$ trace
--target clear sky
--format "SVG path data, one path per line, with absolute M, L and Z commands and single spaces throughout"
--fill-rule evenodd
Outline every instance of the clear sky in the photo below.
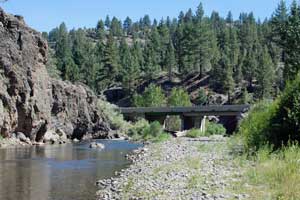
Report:
M 57 26 L 63 21 L 67 24 L 68 28 L 89 27 L 94 27 L 100 18 L 104 19 L 106 15 L 115 16 L 123 20 L 126 16 L 130 16 L 135 21 L 146 14 L 150 15 L 151 19 L 155 18 L 160 19 L 167 16 L 173 17 L 177 17 L 181 10 L 185 12 L 191 7 L 194 11 L 199 4 L 201 0 L 9 0 L 9 1 L 0 5 L 7 12 L 24 16 L 27 24 L 40 31 L 48 31 Z M 280 0 L 202 0 L 206 15 L 210 15 L 213 10 L 218 11 L 222 16 L 226 16 L 229 10 L 233 11 L 234 18 L 238 18 L 240 12 L 248 12 L 253 11 L 256 17 L 263 19 L 270 17 Z M 290 5 L 291 0 L 287 0 L 287 4 Z

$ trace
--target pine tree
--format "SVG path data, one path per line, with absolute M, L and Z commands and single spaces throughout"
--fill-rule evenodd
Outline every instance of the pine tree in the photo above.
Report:
M 101 75 L 102 80 L 105 87 L 108 87 L 115 83 L 119 81 L 120 66 L 119 65 L 119 56 L 117 46 L 113 36 L 112 33 L 110 33 L 107 40 L 104 51 L 103 63 L 103 67 Z
M 168 70 L 168 73 L 169 81 L 172 81 L 172 74 L 174 70 L 175 68 L 176 70 L 176 67 L 175 52 L 173 44 L 171 40 L 169 40 L 167 51 L 166 53 L 165 64 Z
M 161 64 L 161 43 L 159 34 L 157 30 L 158 29 L 153 29 L 149 36 L 148 37 L 144 51 L 144 75 L 146 79 L 151 79 L 155 77 L 160 73 L 161 69 L 160 62 Z
M 186 13 L 184 17 L 184 22 L 189 23 L 193 21 L 193 14 L 192 9 L 189 9 Z
M 105 21 L 105 25 L 107 29 L 110 29 L 111 25 L 111 21 L 109 16 L 107 14 Z
M 203 19 L 204 15 L 204 11 L 202 3 L 201 2 L 197 8 L 196 13 L 195 20 L 197 23 L 201 23 Z
M 114 16 L 111 22 L 110 29 L 111 33 L 112 31 L 113 36 L 118 36 L 118 37 L 122 36 L 122 31 L 123 33 L 122 28 L 122 26 L 120 21 L 115 17 Z
M 274 73 L 274 69 L 273 65 L 272 60 L 268 51 L 268 47 L 264 47 L 262 54 L 259 60 L 259 72 L 257 76 L 257 80 L 259 85 L 259 88 L 256 93 L 259 98 L 270 98 L 272 93 L 273 93 Z
M 276 42 L 281 44 L 282 46 L 283 44 L 287 29 L 286 29 L 288 18 L 288 13 L 286 4 L 284 0 L 281 0 L 271 19 L 272 33 L 273 38 Z
M 72 56 L 70 41 L 67 29 L 65 23 L 63 23 L 59 26 L 58 30 L 57 39 L 55 49 L 55 55 L 57 59 L 57 66 L 60 71 L 61 71 L 61 75 L 63 80 L 77 81 L 79 78 L 79 74 L 78 67 L 74 62 Z
M 121 58 L 120 56 L 122 70 L 121 71 L 122 82 L 124 87 L 131 93 L 134 89 L 135 87 L 135 83 L 136 83 L 139 76 L 139 69 L 138 56 L 135 51 L 130 49 L 127 44 L 125 40 L 126 39 L 123 39 L 120 45 L 120 52 Z
M 204 88 L 200 88 L 199 92 L 198 90 L 198 95 L 196 100 L 196 104 L 199 105 L 206 105 L 208 100 L 208 97 L 206 92 Z
M 96 33 L 97 37 L 99 40 L 103 40 L 105 37 L 105 26 L 103 21 L 101 20 L 99 20 L 96 27 Z
M 187 72 L 191 72 L 195 70 L 196 59 L 195 54 L 195 35 L 195 29 L 193 23 L 185 23 L 184 25 L 179 28 L 182 28 L 178 46 L 179 46 L 179 53 L 178 58 L 179 58 L 178 62 L 180 66 L 181 72 L 185 73 Z
M 166 70 L 167 68 L 166 64 L 165 62 L 168 58 L 166 54 L 170 39 L 170 35 L 169 30 L 167 26 L 164 22 L 163 20 L 162 20 L 158 28 L 159 35 L 160 41 L 160 49 L 158 50 L 161 57 L 160 63 L 159 63 L 162 67 L 163 70 Z
M 123 28 L 125 32 L 127 35 L 131 35 L 132 33 L 132 20 L 128 17 L 127 16 L 124 22 L 123 27 Z
M 293 80 L 297 74 L 300 70 L 300 60 L 299 56 L 300 52 L 300 11 L 299 7 L 296 2 L 297 1 L 293 1 L 291 8 L 290 15 L 287 23 L 285 41 L 284 46 L 284 50 L 286 54 L 285 62 L 284 77 L 286 81 L 291 80 Z
M 208 24 L 204 22 L 200 22 L 194 27 L 196 28 L 194 37 L 192 43 L 196 45 L 189 46 L 190 50 L 190 51 L 194 51 L 195 62 L 195 66 L 199 66 L 194 69 L 198 72 L 200 72 L 200 76 L 202 77 L 204 73 L 207 69 L 207 66 L 210 61 L 210 59 L 209 61 L 211 49 L 210 48 L 210 40 L 209 42 L 210 36 L 209 38 L 210 33 L 209 31 Z

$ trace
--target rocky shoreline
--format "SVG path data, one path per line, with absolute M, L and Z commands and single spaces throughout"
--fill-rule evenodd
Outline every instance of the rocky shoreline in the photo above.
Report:
M 186 199 L 193 199 L 197 200 L 212 199 L 247 199 L 247 195 L 233 193 L 231 189 L 236 181 L 241 178 L 243 173 L 239 167 L 233 161 L 234 157 L 230 155 L 227 145 L 226 138 L 220 137 L 215 138 L 202 138 L 198 139 L 178 138 L 163 143 L 146 145 L 145 147 L 135 151 L 133 155 L 128 155 L 128 159 L 132 160 L 133 164 L 127 169 L 117 173 L 118 177 L 105 180 L 99 180 L 96 184 L 101 188 L 97 193 L 97 199 Z

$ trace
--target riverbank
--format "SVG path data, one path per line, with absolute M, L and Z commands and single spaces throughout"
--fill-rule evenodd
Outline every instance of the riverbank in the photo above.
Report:
M 243 173 L 242 169 L 234 162 L 234 158 L 229 152 L 227 145 L 227 139 L 222 137 L 197 139 L 179 138 L 170 140 L 162 143 L 150 144 L 136 152 L 134 155 L 129 157 L 134 163 L 128 169 L 124 170 L 120 173 L 118 178 L 113 178 L 106 180 L 100 180 L 96 183 L 103 188 L 97 192 L 97 198 L 99 199 L 245 199 L 248 195 L 235 193 L 231 190 L 236 180 L 242 177 Z

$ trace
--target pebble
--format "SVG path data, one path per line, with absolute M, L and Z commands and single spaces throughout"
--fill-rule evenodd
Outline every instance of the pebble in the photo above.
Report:
M 100 180 L 95 184 L 102 188 L 97 192 L 97 199 L 159 199 L 157 200 L 170 199 L 220 200 L 229 199 L 246 199 L 247 196 L 242 194 L 232 194 L 228 191 L 224 190 L 225 186 L 230 185 L 231 177 L 237 170 L 228 161 L 230 158 L 223 138 L 213 138 L 211 143 L 209 138 L 194 140 L 183 138 L 177 138 L 166 142 L 157 144 L 148 144 L 144 147 L 133 151 L 133 154 L 125 156 L 133 163 L 128 169 L 118 172 L 118 177 L 105 180 Z M 224 151 L 216 151 L 215 147 L 218 142 L 224 149 Z M 203 145 L 210 150 L 199 151 L 199 145 Z

